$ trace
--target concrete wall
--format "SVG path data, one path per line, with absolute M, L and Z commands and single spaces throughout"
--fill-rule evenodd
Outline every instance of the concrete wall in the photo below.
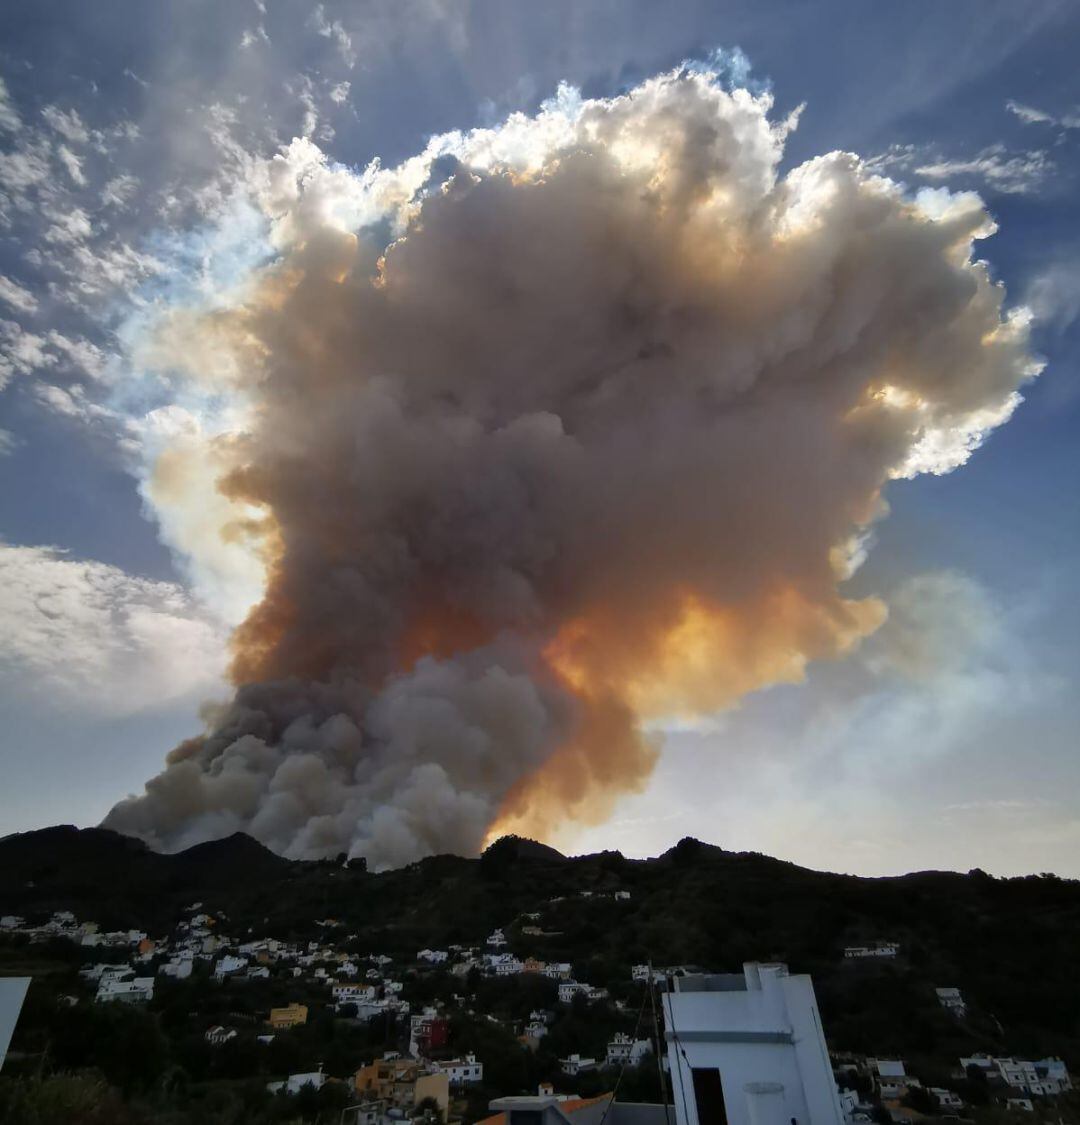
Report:
M 784 966 L 748 964 L 740 990 L 732 978 L 676 978 L 675 991 L 663 995 L 673 1087 L 673 1099 L 678 1125 L 699 1125 L 691 1068 L 717 1068 L 720 1073 L 728 1125 L 791 1125 L 840 1125 L 842 1113 L 809 976 L 789 976 Z

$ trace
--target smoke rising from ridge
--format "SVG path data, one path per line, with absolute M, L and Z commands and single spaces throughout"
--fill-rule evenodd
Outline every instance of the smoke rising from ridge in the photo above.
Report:
M 269 220 L 276 255 L 210 308 L 175 310 L 160 321 L 148 361 L 233 404 L 232 427 L 211 434 L 182 423 L 166 439 L 146 491 L 174 545 L 210 574 L 226 550 L 265 570 L 265 594 L 233 635 L 234 701 L 211 714 L 207 733 L 177 747 L 143 794 L 118 803 L 104 823 L 170 850 L 241 828 L 286 855 L 363 854 L 378 868 L 439 851 L 475 852 L 494 828 L 548 837 L 566 820 L 597 821 L 619 795 L 645 785 L 659 750 L 642 725 L 650 718 L 711 712 L 764 685 L 801 680 L 808 661 L 841 657 L 884 620 L 884 605 L 840 594 L 888 480 L 954 469 L 1018 403 L 1017 387 L 1034 373 L 1023 315 L 1003 316 L 1003 292 L 971 249 L 994 228 L 977 196 L 934 191 L 912 198 L 847 153 L 830 153 L 779 176 L 783 144 L 796 119 L 771 123 L 769 95 L 722 89 L 715 74 L 699 69 L 660 76 L 617 99 L 582 101 L 566 88 L 533 119 L 516 114 L 498 128 L 443 136 L 396 169 L 335 167 L 310 141 L 298 141 L 254 173 L 249 190 Z M 216 492 L 199 500 L 210 465 Z

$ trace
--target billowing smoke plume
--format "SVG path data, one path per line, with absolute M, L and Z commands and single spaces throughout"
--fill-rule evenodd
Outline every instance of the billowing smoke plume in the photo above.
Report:
M 212 715 L 207 733 L 178 747 L 142 795 L 119 803 L 105 823 L 168 849 L 240 829 L 293 857 L 349 851 L 384 867 L 436 851 L 475 852 L 494 827 L 548 835 L 567 819 L 594 820 L 648 779 L 658 750 L 642 729 L 646 719 L 712 711 L 763 685 L 801 679 L 808 660 L 841 657 L 884 620 L 882 604 L 840 596 L 888 480 L 955 468 L 1019 400 L 1015 389 L 1032 374 L 1023 316 L 1002 317 L 1003 294 L 971 246 L 994 229 L 977 196 L 931 192 L 914 199 L 846 153 L 831 153 L 779 176 L 784 139 L 796 122 L 770 123 L 770 97 L 722 89 L 714 74 L 692 69 L 661 76 L 614 100 L 581 101 L 566 88 L 533 119 L 517 115 L 498 128 L 441 137 L 397 169 L 345 170 L 300 140 L 259 172 L 253 189 L 271 225 L 275 255 L 211 310 L 174 312 L 157 329 L 156 362 L 185 370 L 192 386 L 229 400 L 239 422 L 212 437 L 175 426 L 147 488 L 168 535 L 203 567 L 230 549 L 265 566 L 265 595 L 234 634 L 235 701 Z M 199 493 L 209 472 L 217 492 Z

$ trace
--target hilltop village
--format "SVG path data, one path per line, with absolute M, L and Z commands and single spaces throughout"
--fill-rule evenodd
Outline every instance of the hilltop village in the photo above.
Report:
M 619 985 L 603 987 L 578 978 L 572 962 L 543 960 L 524 951 L 546 932 L 545 908 L 565 901 L 558 899 L 516 917 L 471 944 L 421 949 L 404 958 L 368 949 L 334 917 L 314 921 L 318 937 L 295 942 L 233 930 L 228 914 L 191 902 L 172 932 L 152 934 L 142 930 L 105 931 L 95 922 L 61 910 L 40 921 L 9 914 L 0 918 L 0 939 L 7 949 L 47 949 L 66 965 L 37 983 L 34 1008 L 52 1007 L 73 1032 L 69 1041 L 45 1047 L 77 1054 L 80 1029 L 85 1063 L 100 1062 L 118 1033 L 132 1071 L 151 1070 L 165 1039 L 190 1077 L 260 1104 L 265 1121 L 338 1120 L 368 1125 L 482 1120 L 494 1097 L 518 1092 L 525 1081 L 573 1109 L 618 1086 L 633 1101 L 660 1101 L 669 1060 L 656 1050 L 656 994 L 698 967 L 633 964 Z M 1061 1098 L 1073 1090 L 1068 1065 L 1059 1057 L 1024 1059 L 983 1054 L 939 1059 L 920 1067 L 900 1058 L 879 1058 L 845 1051 L 831 1054 L 833 1072 L 846 1124 L 909 1125 L 924 1118 L 998 1121 L 1006 1114 L 1063 1121 Z M 899 942 L 884 940 L 837 951 L 842 961 L 892 961 L 903 954 Z M 961 1028 L 968 1018 L 967 1000 L 957 987 L 936 987 L 935 1001 Z M 629 890 L 610 892 L 615 902 L 630 901 Z
M 54 829 L 0 841 L 0 977 L 30 979 L 29 989 L 0 1077 L 0 1120 L 101 1125 L 254 1125 L 258 1123 L 568 1125 L 669 1125 L 646 1115 L 667 1105 L 675 1125 L 724 1125 L 676 1094 L 671 1037 L 678 1031 L 665 1005 L 693 989 L 752 990 L 760 977 L 809 982 L 834 1119 L 846 1125 L 883 1125 L 952 1119 L 986 1125 L 1080 1122 L 1080 1094 L 1071 1088 L 1080 1050 L 1076 985 L 1067 945 L 1080 917 L 1080 885 L 1050 877 L 998 881 L 979 873 L 865 880 L 812 872 L 760 856 L 732 854 L 688 839 L 658 859 L 632 862 L 614 852 L 570 859 L 525 841 L 502 840 L 480 858 L 435 857 L 392 872 L 372 873 L 345 859 L 312 863 L 283 860 L 242 836 L 167 856 L 101 830 Z M 771 1009 L 757 1038 L 776 1044 L 790 1041 L 797 1018 Z M 66 1117 L 34 1116 L 26 1106 L 59 1097 Z M 719 1041 L 736 1037 L 723 1021 L 743 1019 L 717 1009 Z

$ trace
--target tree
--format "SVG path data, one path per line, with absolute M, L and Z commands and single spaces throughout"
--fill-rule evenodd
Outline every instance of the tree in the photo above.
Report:
M 140 1115 L 136 1116 L 124 1102 L 119 1092 L 108 1084 L 100 1074 L 85 1072 L 80 1074 L 60 1074 L 41 1079 L 28 1079 L 0 1083 L 0 1120 L 27 1125 L 132 1125 L 147 1120 Z
M 422 1121 L 429 1125 L 444 1125 L 445 1119 L 441 1106 L 434 1097 L 424 1097 L 415 1107 L 411 1115 L 413 1121 Z

